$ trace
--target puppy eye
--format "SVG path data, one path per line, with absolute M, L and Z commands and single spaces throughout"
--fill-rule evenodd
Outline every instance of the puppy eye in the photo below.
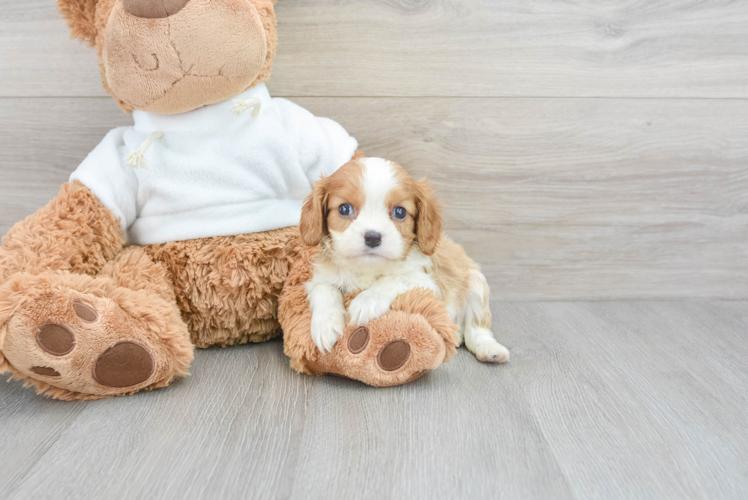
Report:
M 405 219 L 407 212 L 403 207 L 398 207 L 394 208 L 392 213 L 393 217 L 400 220 Z
M 338 211 L 341 216 L 349 216 L 353 214 L 353 208 L 351 204 L 346 204 L 339 205 Z

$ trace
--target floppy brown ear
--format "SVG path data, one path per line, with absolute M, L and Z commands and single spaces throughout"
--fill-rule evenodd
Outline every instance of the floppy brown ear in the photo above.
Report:
M 435 251 L 442 234 L 441 203 L 436 199 L 434 190 L 425 178 L 417 182 L 417 199 L 416 236 L 421 252 L 426 255 L 432 255 Z
M 327 199 L 326 178 L 323 178 L 316 182 L 313 192 L 306 199 L 302 209 L 300 224 L 300 231 L 301 241 L 308 246 L 315 246 L 319 245 L 324 234 L 327 234 L 327 226 L 326 222 L 327 214 Z
M 93 47 L 96 35 L 95 14 L 98 0 L 57 0 L 58 11 L 66 20 L 71 33 L 71 37 L 84 41 Z

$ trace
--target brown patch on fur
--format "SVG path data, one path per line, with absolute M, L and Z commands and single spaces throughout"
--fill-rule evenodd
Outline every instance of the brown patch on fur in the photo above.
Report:
M 390 211 L 397 206 L 401 206 L 407 210 L 408 216 L 402 222 L 395 220 L 397 226 L 406 241 L 412 241 L 414 235 L 422 253 L 426 255 L 432 255 L 441 237 L 442 231 L 441 204 L 435 195 L 435 191 L 425 178 L 417 182 L 403 167 L 391 161 L 393 168 L 393 172 L 399 186 L 387 196 L 387 201 Z
M 364 194 L 360 186 L 363 166 L 358 160 L 352 160 L 342 166 L 334 174 L 322 178 L 316 182 L 313 193 L 306 198 L 302 211 L 301 220 L 299 227 L 302 241 L 306 246 L 315 246 L 319 245 L 323 237 L 329 234 L 329 230 L 342 231 L 355 219 L 355 215 L 361 208 L 365 201 Z M 338 207 L 347 202 L 355 208 L 353 216 L 341 216 L 338 211 Z
M 470 292 L 472 271 L 478 268 L 466 253 L 463 248 L 444 234 L 435 252 L 431 257 L 433 266 L 432 275 L 435 282 L 444 295 L 443 299 L 448 305 L 455 307 L 466 303 Z M 474 325 L 488 329 L 491 327 L 491 315 L 489 303 L 489 294 L 488 285 L 484 282 L 483 304 L 482 305 L 483 313 L 480 318 L 475 319 L 479 322 Z
M 412 216 L 414 220 L 414 225 L 412 230 L 405 226 L 401 232 L 405 238 L 411 238 L 411 232 L 415 234 L 420 250 L 426 255 L 432 255 L 441 237 L 442 231 L 441 204 L 435 195 L 435 191 L 425 178 L 417 182 L 403 167 L 391 161 L 394 175 L 397 180 L 398 187 L 391 192 L 387 199 L 390 210 L 397 206 L 401 206 L 407 210 L 408 216 L 403 222 L 409 221 Z
M 426 255 L 433 255 L 442 235 L 441 203 L 436 199 L 433 189 L 425 178 L 418 182 L 417 209 L 416 228 L 417 240 L 421 251 Z
M 401 235 L 405 243 L 404 247 L 409 250 L 403 255 L 403 259 L 407 258 L 413 243 L 417 237 L 416 231 L 418 212 L 418 202 L 419 190 L 416 181 L 399 165 L 393 162 L 393 172 L 397 182 L 397 187 L 388 193 L 385 199 L 390 216 Z M 401 220 L 396 219 L 392 214 L 393 210 L 398 206 L 404 208 L 407 213 L 406 218 Z
M 143 247 L 145 252 L 155 261 L 164 265 L 173 279 L 176 302 L 190 331 L 193 343 L 198 347 L 223 346 L 264 341 L 281 334 L 277 315 L 279 297 L 289 272 L 301 249 L 297 227 L 289 227 L 269 232 L 171 242 Z

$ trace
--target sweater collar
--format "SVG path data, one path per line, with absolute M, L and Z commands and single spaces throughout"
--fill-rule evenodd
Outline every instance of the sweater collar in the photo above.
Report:
M 198 132 L 212 130 L 233 125 L 239 118 L 231 110 L 234 100 L 259 99 L 263 107 L 269 105 L 271 98 L 265 84 L 261 83 L 230 99 L 216 104 L 207 105 L 197 109 L 183 113 L 170 115 L 153 113 L 140 110 L 133 110 L 134 130 L 148 134 L 155 132 Z M 252 114 L 248 110 L 247 115 Z

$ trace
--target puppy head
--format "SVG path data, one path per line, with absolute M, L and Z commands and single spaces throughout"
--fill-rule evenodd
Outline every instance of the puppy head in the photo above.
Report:
M 334 254 L 349 260 L 364 262 L 376 262 L 399 261 L 405 259 L 415 242 L 425 255 L 433 254 L 441 236 L 441 208 L 426 180 L 416 181 L 400 165 L 378 158 L 362 158 L 347 163 L 329 177 L 325 177 L 316 183 L 314 191 L 306 200 L 302 212 L 300 227 L 302 241 L 309 246 L 317 246 L 325 237 Z

